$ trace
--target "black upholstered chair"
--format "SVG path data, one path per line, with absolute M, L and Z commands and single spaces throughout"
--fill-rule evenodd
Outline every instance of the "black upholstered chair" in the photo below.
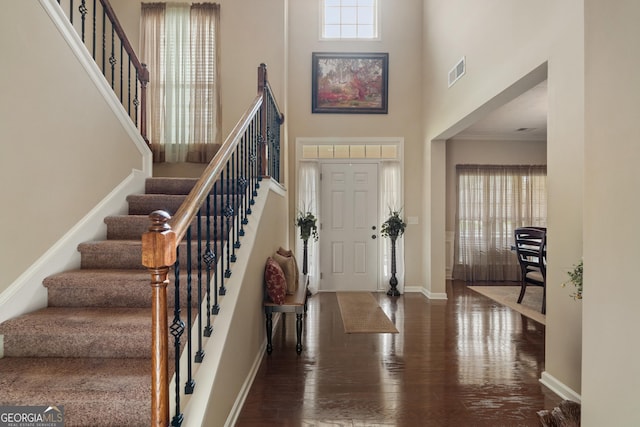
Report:
M 540 227 L 524 227 L 522 228 L 517 228 L 514 232 L 516 252 L 521 269 L 521 290 L 518 298 L 517 303 L 521 303 L 523 299 L 528 285 L 543 286 L 542 314 L 546 314 L 546 228 Z

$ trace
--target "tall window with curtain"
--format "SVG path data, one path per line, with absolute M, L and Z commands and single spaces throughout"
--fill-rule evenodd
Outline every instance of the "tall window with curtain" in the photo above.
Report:
M 148 135 L 156 162 L 209 162 L 221 143 L 221 124 L 218 70 L 218 49 L 219 5 L 214 3 L 183 4 L 165 3 L 143 3 L 141 13 L 141 61 L 147 64 L 150 74 L 150 80 L 148 88 L 149 107 L 147 111 Z
M 402 175 L 400 162 L 394 161 L 385 161 L 380 164 L 379 214 L 380 216 L 379 224 L 381 224 L 389 217 L 390 211 L 402 211 L 403 207 L 402 196 Z M 391 240 L 388 238 L 380 238 L 380 280 L 379 289 L 387 289 L 391 277 Z M 398 280 L 398 290 L 404 294 L 404 238 L 399 238 L 396 243 L 396 277 Z
M 546 226 L 547 199 L 546 180 L 546 166 L 457 165 L 457 201 L 453 277 L 458 280 L 473 281 L 516 281 L 520 279 L 520 271 L 517 259 L 511 249 L 514 242 L 514 228 L 526 226 Z
M 318 227 L 320 223 L 320 168 L 318 162 L 299 162 L 298 193 L 298 210 L 304 212 L 308 211 L 314 214 L 317 219 Z M 309 287 L 312 292 L 316 292 L 318 289 L 320 277 L 319 243 L 313 239 L 309 239 L 308 244 L 308 267 Z M 295 239 L 296 243 L 296 257 L 301 261 L 303 257 L 303 243 L 298 234 Z M 298 264 L 301 269 L 303 265 L 299 260 Z M 300 233 L 297 228 L 296 233 Z

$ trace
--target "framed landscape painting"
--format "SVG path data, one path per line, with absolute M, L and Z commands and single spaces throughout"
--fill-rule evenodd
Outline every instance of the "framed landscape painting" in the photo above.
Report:
M 388 53 L 314 53 L 312 55 L 312 113 L 342 113 L 387 114 L 388 66 Z

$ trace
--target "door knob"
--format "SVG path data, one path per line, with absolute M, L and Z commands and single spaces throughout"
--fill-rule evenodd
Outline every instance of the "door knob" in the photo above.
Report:
M 372 230 L 376 230 L 376 226 L 374 226 L 376 225 L 372 226 Z
M 371 239 L 376 239 L 377 237 L 375 234 L 371 236 L 373 238 Z

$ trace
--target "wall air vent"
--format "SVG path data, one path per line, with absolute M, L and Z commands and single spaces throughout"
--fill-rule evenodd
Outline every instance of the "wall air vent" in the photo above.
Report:
M 448 75 L 448 87 L 450 87 L 465 74 L 466 70 L 466 63 L 464 55 L 449 72 Z

